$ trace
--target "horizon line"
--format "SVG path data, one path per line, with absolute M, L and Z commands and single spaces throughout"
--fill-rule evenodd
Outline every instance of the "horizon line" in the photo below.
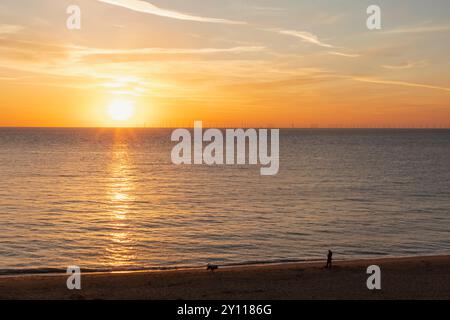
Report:
M 313 130 L 322 130 L 331 129 L 329 130 L 342 129 L 367 130 L 367 129 L 382 130 L 388 129 L 401 130 L 449 130 L 450 126 L 425 126 L 403 127 L 376 126 L 374 127 L 355 126 L 329 127 L 300 127 L 282 126 L 278 127 L 270 126 L 265 127 L 261 126 L 254 127 L 240 126 L 203 126 L 202 129 L 215 129 L 213 128 L 222 129 L 290 129 Z M 75 129 L 180 129 L 178 128 L 194 129 L 194 126 L 123 126 L 125 127 L 103 126 L 0 126 L 0 129 Z

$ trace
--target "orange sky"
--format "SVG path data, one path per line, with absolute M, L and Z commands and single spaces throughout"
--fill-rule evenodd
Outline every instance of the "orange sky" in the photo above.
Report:
M 383 11 L 383 29 L 370 32 L 365 25 L 367 1 L 319 1 L 314 6 L 296 1 L 236 1 L 222 2 L 187 1 L 77 0 L 82 12 L 82 30 L 67 30 L 66 25 L 66 8 L 72 1 L 21 1 L 5 0 L 0 6 L 0 126 L 188 126 L 195 120 L 202 120 L 206 126 L 297 127 L 450 127 L 450 61 L 448 56 L 450 25 L 444 13 L 450 10 L 449 2 L 437 0 L 432 8 L 423 1 L 411 1 L 409 8 L 380 0 Z M 108 113 L 108 106 L 118 98 L 134 105 L 134 114 L 127 120 L 114 120 Z

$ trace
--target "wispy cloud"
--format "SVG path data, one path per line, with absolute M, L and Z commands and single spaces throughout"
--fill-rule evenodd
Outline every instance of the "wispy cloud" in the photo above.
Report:
M 22 26 L 5 24 L 0 24 L 0 35 L 5 34 L 14 34 L 19 32 L 24 29 Z
M 230 6 L 233 10 L 240 13 L 245 12 L 246 16 L 278 16 L 284 14 L 287 10 L 284 8 L 276 7 L 272 6 L 256 5 L 243 2 L 233 2 Z
M 351 58 L 356 58 L 361 56 L 360 54 L 356 54 L 340 52 L 335 51 L 331 51 L 327 53 L 330 53 L 328 54 L 339 56 Z
M 316 45 L 322 47 L 329 48 L 333 48 L 334 46 L 330 44 L 325 43 L 319 39 L 317 35 L 311 33 L 306 31 L 289 30 L 277 29 L 266 29 L 267 31 L 271 31 L 276 32 L 280 34 L 294 37 L 298 38 L 305 42 Z
M 97 0 L 100 2 L 125 8 L 130 10 L 174 19 L 190 21 L 211 23 L 226 24 L 233 24 L 250 25 L 246 22 L 218 18 L 214 18 L 198 16 L 188 14 L 172 10 L 162 9 L 148 2 L 140 0 Z M 335 46 L 324 42 L 315 34 L 305 31 L 294 30 L 274 29 L 267 29 L 259 28 L 260 30 L 278 33 L 277 34 L 294 37 L 300 39 L 304 42 L 327 48 L 334 48 Z M 278 8 L 270 8 L 274 10 Z
M 439 90 L 443 91 L 450 92 L 450 88 L 446 87 L 432 85 L 420 83 L 405 82 L 403 81 L 388 80 L 375 78 L 363 77 L 350 77 L 350 79 L 357 81 L 371 83 L 377 84 L 392 85 L 421 88 Z
M 382 65 L 381 67 L 386 69 L 395 70 L 410 69 L 418 67 L 423 67 L 427 65 L 427 62 L 423 60 L 421 61 L 408 61 L 400 64 L 394 65 Z
M 264 51 L 266 47 L 262 46 L 238 46 L 240 47 L 224 48 L 198 48 L 194 49 L 186 48 L 147 48 L 125 49 L 103 49 L 83 47 L 72 47 L 76 50 L 74 52 L 81 55 L 104 54 L 204 54 L 227 53 L 238 53 L 259 52 Z
M 243 22 L 235 21 L 226 19 L 214 18 L 191 15 L 180 12 L 160 8 L 148 2 L 139 0 L 98 0 L 98 1 L 112 5 L 121 7 L 138 12 L 160 16 L 174 19 L 190 21 L 211 23 L 226 24 L 246 24 Z
M 441 32 L 450 31 L 450 24 L 447 24 L 443 25 L 439 25 L 411 27 L 404 27 L 385 31 L 384 33 L 387 34 L 397 34 L 418 33 L 424 33 L 437 32 Z
M 200 48 L 162 48 L 154 47 L 132 48 L 99 48 L 60 43 L 43 42 L 28 40 L 8 39 L 0 38 L 0 51 L 2 60 L 8 59 L 15 60 L 28 60 L 32 62 L 44 61 L 49 62 L 63 61 L 65 60 L 74 62 L 83 58 L 96 56 L 97 58 L 103 57 L 122 56 L 125 58 L 128 56 L 156 56 L 160 58 L 167 56 L 182 55 L 180 56 L 193 55 L 235 54 L 241 54 L 263 52 L 268 49 L 264 46 L 237 46 L 221 48 L 210 47 Z
M 334 25 L 345 18 L 349 14 L 343 13 L 336 14 L 332 14 L 325 12 L 320 12 L 314 16 L 312 20 L 315 21 L 312 23 L 319 25 Z
M 197 56 L 201 56 L 206 59 L 206 56 L 216 59 L 235 61 L 237 59 L 229 57 L 235 55 L 242 59 L 241 55 L 249 54 L 251 59 L 253 53 L 264 52 L 268 49 L 263 46 L 249 46 L 189 48 L 154 48 L 150 47 L 136 48 L 101 48 L 59 43 L 19 40 L 5 39 L 0 38 L 0 67 L 8 68 L 8 73 L 14 72 L 76 77 L 80 75 L 90 78 L 97 76 L 95 70 L 101 70 L 100 74 L 115 74 L 108 69 L 114 69 L 108 64 L 113 63 L 122 64 L 120 68 L 129 68 L 129 74 L 139 73 L 147 61 L 161 61 L 161 67 L 171 61 L 190 61 L 189 66 L 194 61 L 199 61 Z M 127 65 L 128 61 L 140 66 L 134 70 L 134 65 Z M 87 82 L 83 78 L 81 82 Z
M 197 59 L 195 56 L 204 56 L 209 55 L 215 57 L 220 57 L 224 58 L 228 55 L 243 55 L 249 53 L 262 52 L 266 50 L 266 47 L 260 46 L 238 46 L 240 47 L 222 48 L 148 48 L 126 49 L 103 49 L 79 47 L 71 50 L 71 54 L 75 61 L 80 61 L 98 63 L 114 63 L 156 61 L 182 60 Z

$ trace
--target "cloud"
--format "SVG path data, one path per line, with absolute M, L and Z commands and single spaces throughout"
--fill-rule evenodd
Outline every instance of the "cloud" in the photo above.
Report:
M 423 26 L 416 27 L 396 28 L 398 29 L 388 30 L 384 33 L 386 34 L 397 34 L 418 33 L 423 33 L 438 32 L 442 32 L 449 31 L 450 29 L 450 24 L 446 24 L 446 25 Z
M 337 23 L 347 17 L 348 14 L 331 14 L 324 12 L 319 12 L 319 13 L 312 17 L 312 19 L 315 23 L 313 24 L 324 25 L 333 25 Z
M 0 76 L 0 81 L 15 81 L 20 79 L 21 78 L 15 77 L 6 77 Z
M 155 47 L 112 49 L 90 47 L 59 43 L 43 42 L 2 38 L 0 36 L 0 48 L 1 60 L 13 60 L 35 62 L 57 63 L 67 61 L 73 63 L 84 59 L 95 62 L 100 61 L 110 61 L 112 62 L 132 60 L 137 61 L 151 59 L 161 59 L 167 56 L 178 56 L 182 57 L 186 56 L 201 55 L 227 54 L 233 55 L 253 53 L 266 51 L 266 47 L 262 46 L 238 46 L 222 48 L 214 48 L 209 47 L 203 48 L 159 48 Z
M 287 9 L 278 7 L 270 6 L 258 5 L 254 5 L 242 2 L 233 2 L 230 6 L 233 10 L 240 13 L 245 12 L 246 16 L 277 16 L 285 13 Z
M 303 41 L 312 44 L 322 47 L 331 48 L 335 47 L 334 46 L 323 42 L 315 35 L 309 32 L 305 31 L 288 30 L 272 29 L 267 29 L 267 31 L 271 31 L 276 32 L 280 34 L 294 37 L 299 38 Z
M 265 50 L 266 48 L 262 46 L 238 46 L 240 47 L 224 48 L 198 48 L 194 49 L 186 48 L 148 48 L 126 49 L 102 49 L 83 47 L 74 47 L 75 51 L 75 54 L 86 55 L 91 55 L 95 54 L 99 55 L 104 54 L 149 54 L 147 55 L 156 54 L 204 54 L 227 53 L 233 53 L 237 54 L 239 53 L 260 52 Z
M 370 83 L 379 84 L 394 85 L 410 87 L 422 88 L 429 89 L 439 90 L 443 91 L 450 92 L 450 88 L 425 84 L 419 83 L 406 82 L 402 81 L 388 80 L 374 78 L 362 77 L 350 77 L 350 79 L 357 81 Z
M 343 53 L 344 52 L 329 51 L 331 52 L 327 52 L 332 55 L 347 57 L 350 58 L 356 58 L 362 56 L 359 54 Z
M 225 19 L 205 17 L 191 15 L 171 10 L 162 9 L 148 2 L 140 0 L 98 0 L 100 2 L 125 8 L 130 10 L 174 19 L 200 22 L 224 24 L 235 24 L 248 25 L 248 23 L 244 22 Z M 275 29 L 259 29 L 265 31 L 274 32 L 279 34 L 298 38 L 305 42 L 322 47 L 329 48 L 334 48 L 334 46 L 321 41 L 316 35 L 306 31 Z M 276 9 L 275 7 L 270 9 Z
M 386 69 L 395 70 L 409 69 L 417 67 L 423 67 L 427 65 L 427 62 L 422 60 L 423 61 L 407 61 L 407 62 L 396 65 L 382 65 L 381 67 Z
M 0 67 L 6 67 L 10 70 L 40 74 L 67 75 L 76 76 L 80 75 L 91 76 L 96 68 L 105 74 L 109 74 L 107 63 L 116 63 L 135 62 L 140 68 L 148 61 L 185 61 L 189 59 L 189 66 L 199 56 L 210 56 L 214 59 L 235 60 L 234 55 L 241 59 L 241 55 L 249 55 L 253 57 L 252 53 L 265 52 L 267 47 L 259 46 L 240 46 L 220 48 L 211 47 L 197 48 L 154 48 L 150 47 L 136 48 L 100 48 L 59 43 L 20 40 L 4 39 L 0 38 Z M 130 74 L 141 70 L 130 67 Z
M 224 19 L 204 17 L 191 15 L 175 11 L 163 9 L 156 6 L 148 2 L 139 0 L 98 0 L 98 1 L 112 5 L 121 7 L 138 12 L 150 14 L 179 20 L 211 23 L 226 24 L 245 24 L 245 22 L 242 22 Z
M 185 59 L 198 55 L 209 55 L 226 54 L 237 55 L 249 53 L 262 52 L 266 50 L 266 48 L 262 46 L 238 46 L 240 47 L 222 48 L 147 48 L 125 49 L 103 49 L 83 47 L 73 47 L 71 54 L 75 61 L 82 61 L 90 63 L 119 63 L 128 62 L 163 61 Z
M 15 34 L 19 32 L 23 29 L 25 29 L 21 26 L 16 25 L 0 24 L 0 35 L 5 34 Z

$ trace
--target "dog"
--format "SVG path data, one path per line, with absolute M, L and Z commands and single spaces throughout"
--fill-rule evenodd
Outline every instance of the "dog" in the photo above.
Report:
M 217 265 L 207 264 L 207 271 L 209 271 L 209 270 L 213 272 L 219 268 Z

